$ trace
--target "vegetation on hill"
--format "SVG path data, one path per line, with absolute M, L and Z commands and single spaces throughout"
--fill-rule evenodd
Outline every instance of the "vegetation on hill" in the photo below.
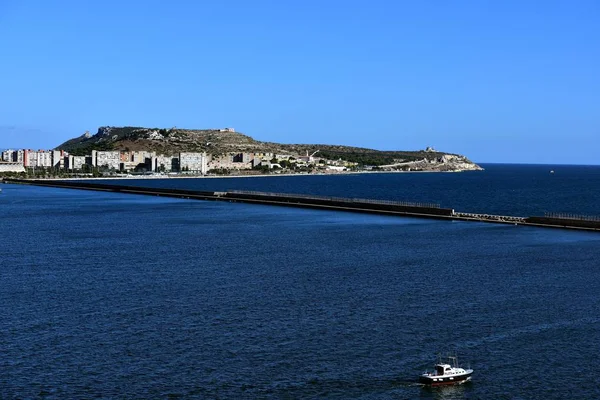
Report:
M 109 127 L 100 127 L 95 135 L 87 133 L 79 137 L 70 140 L 57 147 L 74 155 L 86 155 L 91 154 L 92 150 L 105 151 L 117 150 L 124 151 L 154 151 L 160 154 L 171 155 L 181 152 L 206 152 L 213 155 L 219 155 L 235 152 L 251 152 L 283 154 L 312 154 L 318 151 L 316 156 L 334 160 L 339 159 L 364 165 L 378 166 L 425 159 L 430 160 L 446 154 L 441 152 L 409 151 L 380 151 L 371 149 L 337 145 L 313 144 L 284 144 L 258 141 L 241 133 L 211 129 L 194 130 L 177 128 Z

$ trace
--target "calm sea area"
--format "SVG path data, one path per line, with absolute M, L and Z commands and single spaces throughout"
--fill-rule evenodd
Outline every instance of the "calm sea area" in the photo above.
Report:
M 220 202 L 212 202 L 0 184 L 0 399 L 175 398 L 190 399 L 295 399 L 318 398 L 361 399 L 600 399 L 600 375 L 597 370 L 600 341 L 600 233 L 466 222 L 452 222 Z M 600 215 L 600 166 L 484 165 L 486 171 L 462 173 L 418 173 L 206 179 L 122 180 L 121 184 L 208 190 L 250 190 L 436 203 L 460 211 L 525 216 L 554 212 Z M 416 384 L 418 375 L 433 367 L 437 354 L 455 350 L 463 364 L 475 369 L 472 382 L 459 386 L 431 389 Z

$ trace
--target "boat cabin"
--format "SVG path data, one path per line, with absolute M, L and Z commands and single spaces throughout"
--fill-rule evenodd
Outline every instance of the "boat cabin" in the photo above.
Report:
M 436 365 L 435 366 L 435 370 L 437 375 L 443 375 L 451 373 L 452 369 L 452 367 L 448 364 L 438 364 Z

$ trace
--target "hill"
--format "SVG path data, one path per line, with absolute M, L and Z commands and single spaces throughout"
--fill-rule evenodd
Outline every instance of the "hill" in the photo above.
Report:
M 383 166 L 391 166 L 403 163 L 435 163 L 441 160 L 454 160 L 473 167 L 464 169 L 480 169 L 464 156 L 430 150 L 410 151 L 381 151 L 372 149 L 330 144 L 286 144 L 258 141 L 244 134 L 224 129 L 183 129 L 177 128 L 111 127 L 107 126 L 98 128 L 97 133 L 93 135 L 87 132 L 82 136 L 66 141 L 55 149 L 64 150 L 74 155 L 88 155 L 93 150 L 109 151 L 113 150 L 126 151 L 154 151 L 158 154 L 172 155 L 181 152 L 205 152 L 213 156 L 242 152 L 257 153 L 294 154 L 301 155 L 315 153 L 318 149 L 318 156 L 332 160 L 339 159 L 364 165 Z

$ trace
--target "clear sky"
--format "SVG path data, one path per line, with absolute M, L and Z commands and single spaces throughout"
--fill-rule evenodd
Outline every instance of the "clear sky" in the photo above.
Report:
M 221 0 L 144 0 L 60 1 L 0 0 L 0 148 L 51 148 L 88 130 L 94 134 L 100 125 L 202 128 L 233 127 L 259 140 L 289 143 L 319 143 L 351 145 L 386 150 L 414 150 L 432 146 L 441 151 L 463 153 L 476 162 L 511 162 L 600 164 L 600 4 L 598 0 L 533 1 L 319 0 Z

